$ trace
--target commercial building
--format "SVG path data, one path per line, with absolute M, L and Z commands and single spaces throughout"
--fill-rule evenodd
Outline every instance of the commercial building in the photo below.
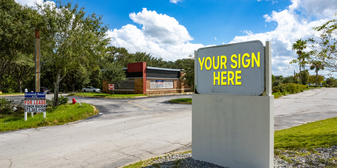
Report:
M 173 69 L 153 67 L 147 67 L 145 62 L 141 62 L 137 63 L 131 63 L 126 66 L 128 67 L 123 69 L 126 74 L 126 80 L 121 83 L 122 84 L 116 85 L 115 83 L 115 88 L 114 93 L 124 93 L 145 94 L 152 94 L 175 93 L 182 93 L 188 91 L 192 91 L 191 88 L 186 85 L 185 86 L 180 78 L 185 74 L 179 69 Z M 109 82 L 107 80 L 103 80 L 103 92 L 109 92 L 108 87 Z

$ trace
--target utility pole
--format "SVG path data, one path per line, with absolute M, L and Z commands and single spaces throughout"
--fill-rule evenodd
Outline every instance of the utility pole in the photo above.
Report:
M 39 31 L 37 28 L 35 31 L 36 38 L 35 53 L 35 92 L 40 92 L 40 44 Z

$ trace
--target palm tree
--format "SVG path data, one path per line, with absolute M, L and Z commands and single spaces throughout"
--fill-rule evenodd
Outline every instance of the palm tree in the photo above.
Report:
M 299 64 L 300 76 L 300 80 L 302 84 L 301 73 L 301 66 L 305 65 L 304 64 L 304 59 L 306 58 L 303 58 L 302 53 L 302 52 L 307 46 L 306 47 L 307 41 L 308 40 L 303 41 L 300 39 L 299 39 L 293 44 L 292 49 L 293 50 L 297 50 L 298 58 L 297 57 Z M 293 59 L 293 62 L 297 62 L 297 60 L 294 61 Z M 304 53 L 303 55 L 305 55 Z
M 322 69 L 323 71 L 324 67 L 321 61 L 311 61 L 311 63 L 310 70 L 314 70 L 315 68 L 316 76 L 316 82 L 315 84 L 317 87 L 318 83 L 318 71 Z
M 304 71 L 305 69 L 305 65 L 309 63 L 310 57 L 310 52 L 302 52 L 301 57 L 301 64 Z M 306 61 L 307 60 L 309 61 Z

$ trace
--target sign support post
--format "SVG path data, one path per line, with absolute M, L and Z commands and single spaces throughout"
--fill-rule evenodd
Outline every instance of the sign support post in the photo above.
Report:
M 195 53 L 195 70 L 196 90 L 199 94 L 192 95 L 192 156 L 194 159 L 208 162 L 225 167 L 245 168 L 249 167 L 264 168 L 272 168 L 274 163 L 274 98 L 271 92 L 271 43 L 267 41 L 265 47 L 261 41 L 246 42 L 201 48 Z
M 109 83 L 108 88 L 110 91 L 110 95 L 112 91 L 113 95 L 114 93 L 114 84 L 110 84 Z
M 40 92 L 40 45 L 39 30 L 37 29 L 35 30 L 36 34 L 36 38 L 35 42 L 36 40 L 35 51 L 35 92 Z
M 271 43 L 270 41 L 266 41 L 265 53 L 266 55 L 266 96 L 271 96 L 272 94 L 272 87 L 271 89 L 272 83 L 272 78 L 271 80 L 272 75 L 272 71 L 271 64 L 272 64 L 271 57 Z

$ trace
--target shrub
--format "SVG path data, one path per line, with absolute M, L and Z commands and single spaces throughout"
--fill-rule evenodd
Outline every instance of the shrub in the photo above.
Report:
M 67 103 L 69 99 L 68 97 L 63 97 L 62 94 L 60 98 L 59 96 L 59 104 L 61 104 L 62 105 Z
M 288 91 L 292 94 L 296 93 L 296 85 L 298 84 L 290 83 L 292 84 L 288 84 L 289 91 L 288 89 Z
M 277 86 L 273 86 L 272 88 L 272 92 L 275 93 L 279 92 L 279 87 Z
M 282 83 L 279 87 L 279 91 L 282 92 L 287 92 L 287 85 L 283 84 Z
M 62 105 L 67 103 L 69 99 L 68 97 L 63 97 L 62 94 L 59 98 L 58 96 L 58 105 Z M 54 99 L 54 98 L 52 98 L 51 102 L 53 105 Z M 51 103 L 47 101 L 47 106 L 48 105 L 50 105 L 48 103 Z
M 13 100 L 9 100 L 5 98 L 1 98 L 0 101 L 0 114 L 10 114 L 14 112 L 14 109 L 13 109 L 15 105 L 14 106 Z
M 273 93 L 277 93 L 278 92 L 283 93 L 288 92 L 292 94 L 302 92 L 305 90 L 307 90 L 309 87 L 307 85 L 303 85 L 292 83 L 289 83 L 285 84 L 281 84 L 278 86 L 274 86 L 272 87 Z

